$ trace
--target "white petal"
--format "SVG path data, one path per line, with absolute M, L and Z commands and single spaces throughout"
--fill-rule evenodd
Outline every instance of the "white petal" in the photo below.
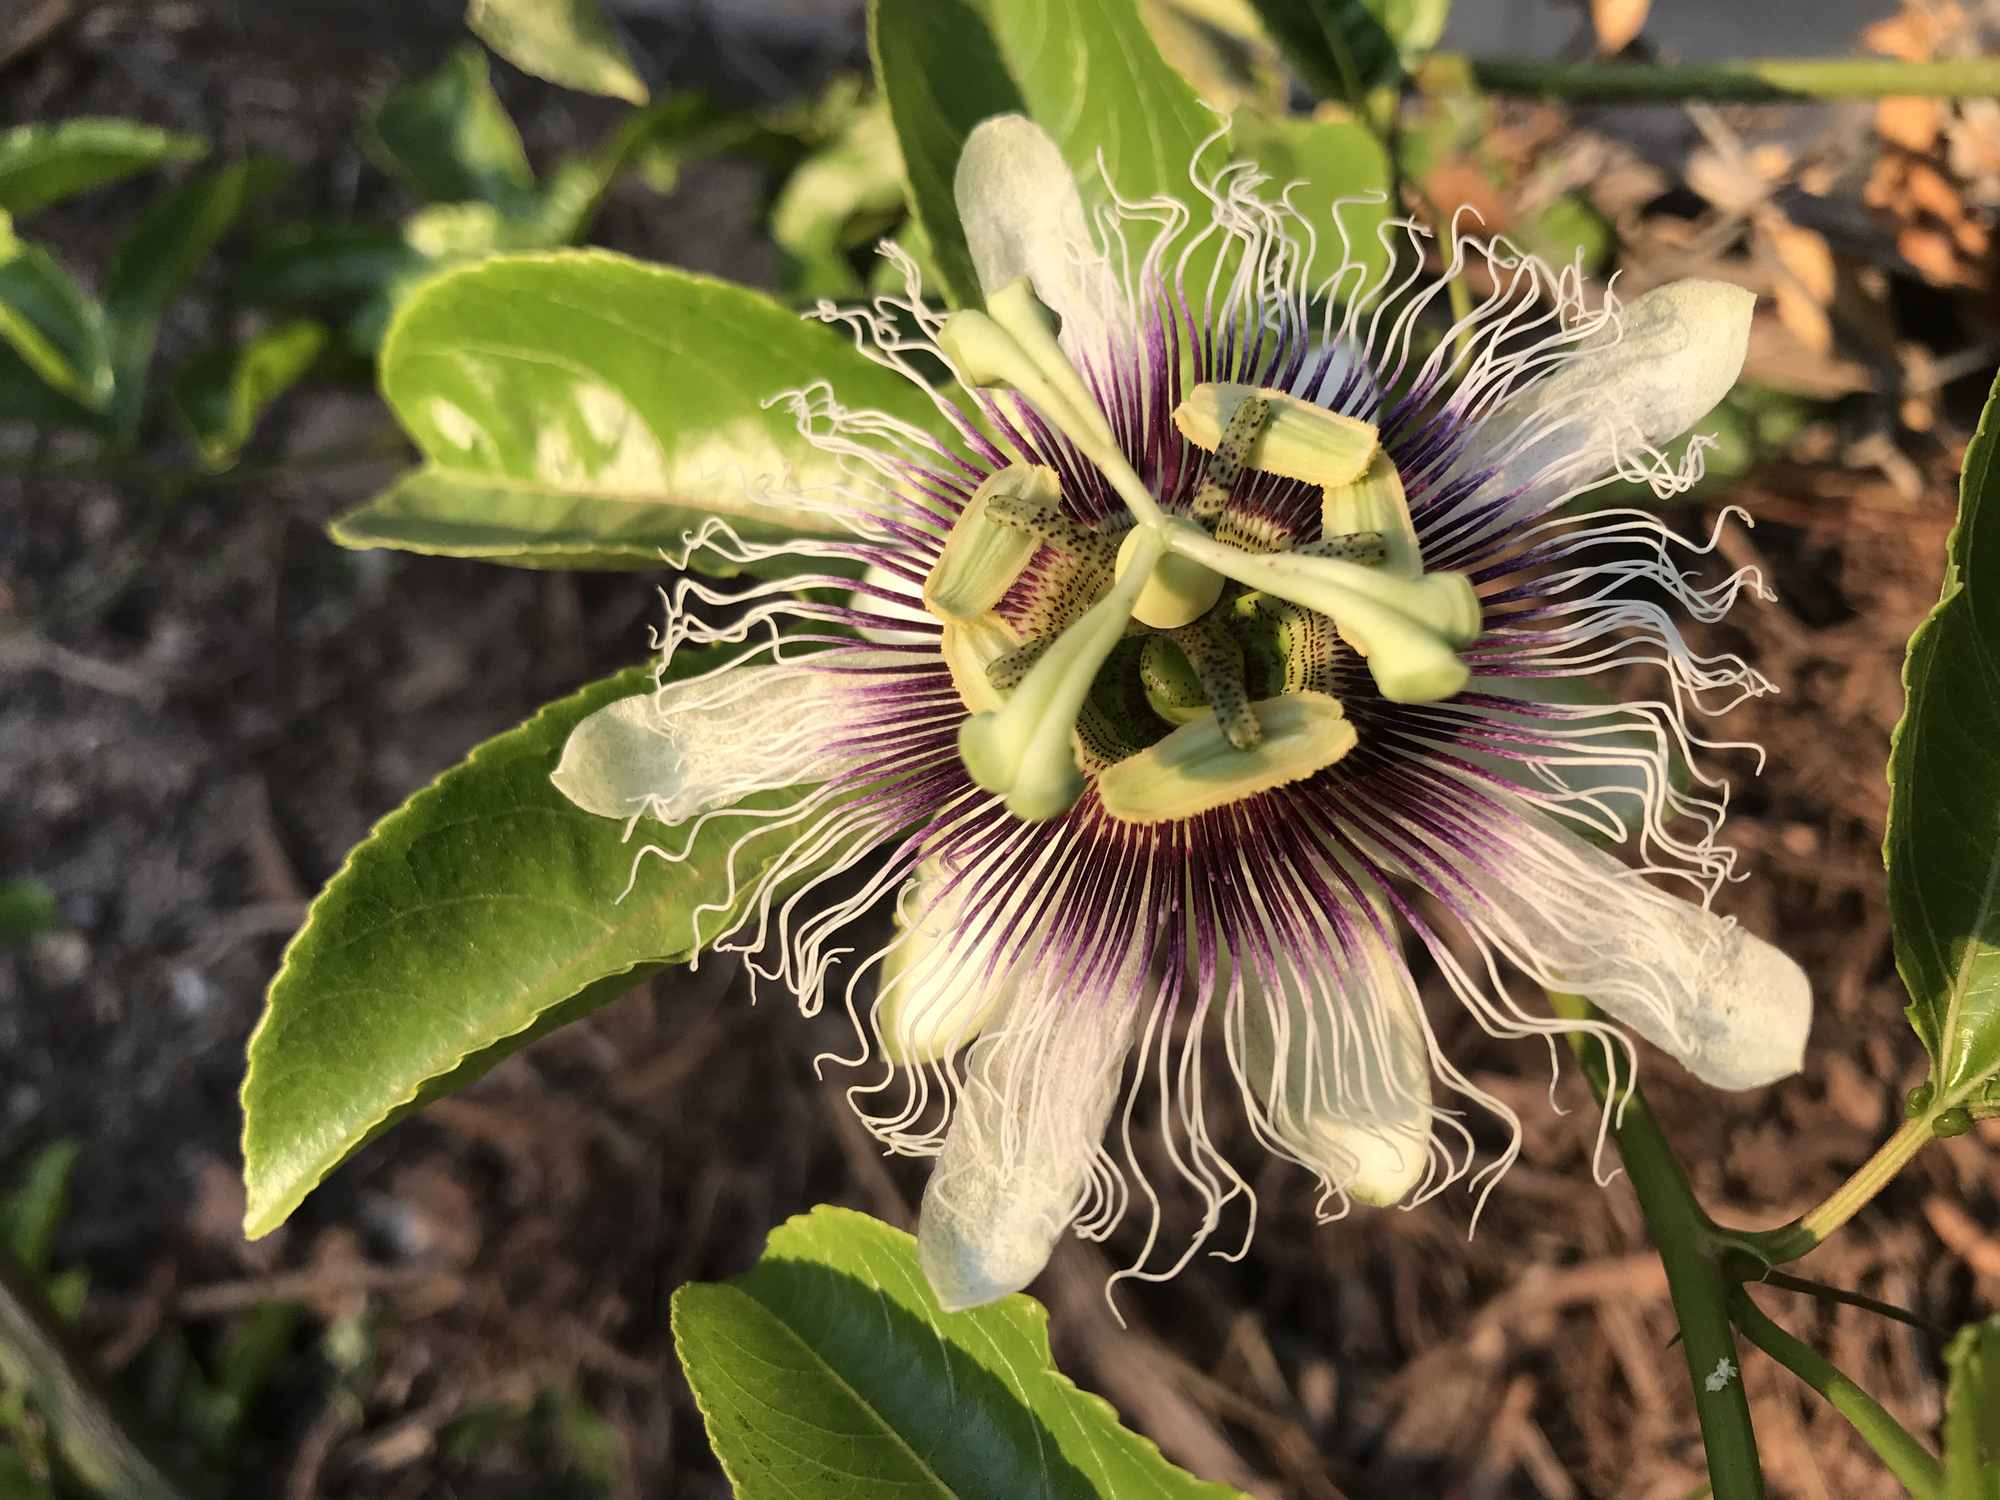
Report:
M 1281 969 L 1275 985 L 1259 982 L 1253 964 L 1245 967 L 1243 1071 L 1280 1145 L 1353 1197 L 1375 1205 L 1393 1204 L 1424 1179 L 1430 1159 L 1432 1069 L 1426 1025 L 1409 970 L 1383 931 L 1394 931 L 1385 908 L 1370 914 L 1349 907 L 1344 913 L 1342 960 L 1336 965 L 1311 964 L 1305 971 Z
M 852 690 L 841 675 L 797 665 L 746 665 L 708 676 L 670 683 L 656 691 L 615 701 L 584 719 L 570 734 L 551 780 L 560 791 L 584 811 L 624 819 L 643 812 L 670 824 L 736 802 L 753 793 L 824 781 L 844 769 L 844 761 L 824 748 L 845 717 Z
M 875 1019 L 888 1059 L 902 1066 L 936 1061 L 969 1044 L 1002 1006 L 1019 962 L 1012 949 L 1002 955 L 1007 911 L 977 909 L 982 887 L 976 878 L 954 881 L 938 861 L 926 861 L 899 892 L 896 919 L 898 936 L 883 958 Z M 1009 906 L 1018 907 L 1029 896 L 1025 881 Z
M 1512 395 L 1487 421 L 1457 468 L 1499 467 L 1496 489 L 1586 485 L 1689 430 L 1725 396 L 1740 373 L 1747 347 L 1755 296 L 1737 285 L 1691 278 L 1659 287 L 1623 306 L 1618 321 L 1554 366 L 1550 374 Z
M 1059 1236 L 1079 1212 L 1112 1108 L 1119 1096 L 1122 1066 L 1130 1044 L 1132 1007 L 1127 1000 L 1071 992 L 1016 999 L 999 1030 L 991 1030 L 975 1044 L 947 1136 L 923 1198 L 918 1233 L 919 1262 L 945 1310 L 959 1310 L 982 1305 L 1026 1286 L 1043 1269 Z
M 1073 357 L 1102 352 L 1104 327 L 1115 305 L 1115 282 L 1093 239 L 1073 175 L 1053 140 L 1038 126 L 1018 114 L 983 120 L 968 136 L 955 172 L 954 195 L 980 286 L 988 296 L 1023 275 L 1028 277 L 1037 297 L 1061 319 L 1061 342 Z
M 1552 988 L 1583 995 L 1712 1085 L 1728 1089 L 1756 1088 L 1799 1071 L 1811 1020 L 1811 988 L 1802 970 L 1784 954 L 1737 924 L 1657 889 L 1605 852 L 1523 807 L 1516 818 L 1491 820 L 1492 833 L 1505 849 L 1498 878 L 1464 862 L 1460 868 L 1488 905 L 1475 915 L 1482 930 L 1533 977 Z

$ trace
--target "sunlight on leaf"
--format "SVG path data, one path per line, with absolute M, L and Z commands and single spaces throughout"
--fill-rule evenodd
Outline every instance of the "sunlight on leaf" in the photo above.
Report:
M 596 0 L 470 0 L 465 16 L 468 28 L 501 56 L 528 73 L 575 90 L 619 98 L 635 104 L 645 104 L 649 95 L 621 41 Z

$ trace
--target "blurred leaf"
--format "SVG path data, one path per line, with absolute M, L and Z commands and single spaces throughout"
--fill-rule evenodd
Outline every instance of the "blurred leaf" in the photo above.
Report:
M 245 299 L 260 304 L 293 303 L 337 303 L 370 295 L 393 276 L 420 263 L 421 257 L 402 236 L 390 231 L 346 224 L 292 225 L 258 247 L 240 272 L 236 288 Z
M 1369 128 L 1339 113 L 1308 120 L 1244 114 L 1235 121 L 1235 142 L 1274 178 L 1265 191 L 1272 196 L 1297 183 L 1290 200 L 1318 234 L 1312 277 L 1314 286 L 1336 275 L 1344 264 L 1362 270 L 1358 277 L 1351 268 L 1336 293 L 1345 297 L 1387 271 L 1390 258 L 1377 233 L 1386 216 L 1386 201 L 1360 201 L 1371 195 L 1384 195 L 1391 178 L 1391 158 Z
M 903 163 L 887 107 L 878 101 L 856 112 L 833 140 L 806 158 L 787 180 L 773 203 L 768 223 L 773 239 L 794 259 L 786 290 L 798 299 L 857 295 L 863 287 L 848 258 L 850 252 L 893 228 L 905 205 Z
M 609 1001 L 657 965 L 684 961 L 697 949 L 697 908 L 702 943 L 723 929 L 761 864 L 783 850 L 788 833 L 782 829 L 746 842 L 740 820 L 710 822 L 677 863 L 653 862 L 623 900 L 639 845 L 625 842 L 623 825 L 579 811 L 548 778 L 570 730 L 588 713 L 616 699 L 651 690 L 651 672 L 635 667 L 550 705 L 525 724 L 490 740 L 376 826 L 315 900 L 268 993 L 264 1014 L 251 1040 L 243 1090 L 246 1233 L 254 1239 L 277 1227 L 328 1172 L 413 1105 L 471 1080 L 527 1040 Z M 671 676 L 693 675 L 728 658 L 729 648 L 677 652 Z M 783 807 L 790 794 L 769 794 L 741 805 Z
M 105 309 L 111 337 L 115 383 L 113 416 L 117 432 L 127 440 L 136 434 L 144 409 L 146 379 L 161 320 L 169 304 L 249 206 L 275 186 L 286 170 L 281 163 L 254 157 L 200 174 L 154 200 L 116 252 L 106 283 Z
M 2000 1500 L 2000 1317 L 1961 1329 L 1946 1348 L 1945 1359 L 1949 1380 L 1943 1431 L 1944 1500 Z
M 1234 110 L 1246 105 L 1270 115 L 1284 114 L 1290 85 L 1281 57 L 1250 0 L 1139 0 L 1140 16 L 1164 59 L 1191 84 L 1199 98 L 1219 108 Z
M 61 918 L 55 893 L 44 883 L 31 877 L 12 877 L 0 880 L 0 948 L 15 945 L 54 927 Z
M 1188 178 L 1196 150 L 1222 123 L 1162 57 L 1131 0 L 874 0 L 872 31 L 878 81 L 887 99 L 908 168 L 912 209 L 928 233 L 954 300 L 977 300 L 977 285 L 952 196 L 953 173 L 966 135 L 986 115 L 1019 109 L 1047 129 L 1065 156 L 1090 212 L 1112 205 L 1111 187 L 1128 200 L 1165 196 L 1186 204 L 1197 226 L 1208 223 L 1213 209 Z M 1310 205 L 1320 249 L 1313 271 L 1323 281 L 1338 264 L 1339 237 L 1322 207 L 1337 195 L 1387 192 L 1389 162 L 1375 141 L 1350 121 L 1291 122 L 1267 120 L 1247 112 L 1236 121 L 1237 139 L 1211 147 L 1210 171 L 1227 162 L 1233 146 L 1283 183 L 1308 173 L 1317 179 L 1300 201 Z M 1385 212 L 1380 205 L 1355 205 L 1342 212 L 1350 239 L 1363 257 L 1380 264 L 1374 233 Z M 1185 272 L 1188 285 L 1201 286 L 1205 275 L 1200 250 Z
M 266 329 L 241 344 L 212 350 L 190 362 L 181 372 L 175 388 L 175 403 L 193 438 L 201 465 L 210 472 L 219 472 L 232 466 L 268 408 L 308 373 L 326 343 L 327 330 L 312 320 L 297 320 Z
M 685 1284 L 671 1299 L 674 1341 L 714 1447 L 739 1500 L 777 1500 L 807 1494 L 831 1500 L 899 1494 L 1060 1500 L 1091 1497 L 1227 1500 L 1238 1492 L 1198 1480 L 1168 1463 L 1152 1443 L 1121 1426 L 1109 1402 L 1079 1389 L 1053 1367 L 1044 1308 L 1018 1293 L 971 1312 L 943 1313 L 920 1272 L 913 1237 L 851 1210 L 822 1206 L 773 1230 L 759 1264 L 730 1282 Z
M 25 1456 L 9 1446 L 0 1443 L 0 1500 L 58 1500 L 57 1493 L 38 1477 Z
M 21 220 L 43 208 L 71 196 L 168 163 L 197 160 L 207 152 L 206 144 L 196 137 L 119 119 L 79 118 L 55 124 L 28 124 L 0 133 L 0 211 Z
M 1301 74 L 1318 94 L 1359 105 L 1377 90 L 1394 87 L 1439 40 L 1451 8 L 1451 0 L 1252 0 L 1274 37 L 1283 45 Z
M 4 215 L 0 215 L 0 345 L 4 345 L 3 357 L 68 402 L 91 413 L 100 413 L 110 404 L 113 390 L 111 355 L 103 311 L 51 255 L 14 237 Z
M 497 53 L 526 72 L 571 89 L 623 99 L 635 104 L 647 103 L 648 91 L 631 64 L 630 56 L 595 0 L 469 0 L 466 16 L 467 27 Z
M 432 201 L 484 200 L 503 203 L 532 187 L 534 178 L 518 133 L 492 87 L 485 52 L 468 43 L 454 50 L 447 62 L 429 77 L 394 88 L 384 99 L 369 122 L 368 140 L 386 168 L 400 175 Z
M 1530 252 L 1560 267 L 1579 265 L 1586 276 L 1598 276 L 1605 270 L 1616 247 L 1615 232 L 1607 219 L 1582 194 L 1565 192 L 1556 196 L 1513 236 Z
M 48 1273 L 55 1235 L 68 1211 L 69 1184 L 81 1146 L 65 1138 L 47 1145 L 32 1159 L 13 1190 L 0 1199 L 0 1246 L 37 1278 Z
M 767 297 L 738 286 L 594 250 L 495 259 L 430 280 L 407 301 L 383 347 L 383 392 L 428 462 L 388 491 L 336 520 L 331 534 L 345 546 L 381 546 L 539 567 L 659 567 L 661 548 L 680 549 L 684 533 L 719 513 L 752 538 L 825 530 L 833 523 L 807 509 L 757 502 L 756 490 L 767 482 L 801 492 L 842 482 L 839 463 L 802 439 L 788 410 L 760 405 L 774 394 L 824 378 L 847 406 L 879 409 L 926 429 L 941 421 L 921 390 L 858 354 L 847 335 L 802 320 Z
M 995 114 L 1025 111 L 1026 105 L 973 0 L 870 0 L 869 39 L 877 84 L 900 142 L 911 211 L 928 236 L 943 283 L 943 298 L 956 305 L 979 305 L 979 286 L 954 203 L 953 176 L 964 141 L 978 121 Z
M 1912 998 L 1907 1014 L 1931 1056 L 1931 1115 L 1960 1106 L 2000 1071 L 2000 461 L 2000 381 L 1996 383 L 1964 461 L 1957 525 L 1951 534 L 1941 600 L 1911 638 L 1903 673 L 1908 703 L 1892 740 L 1889 764 L 1891 796 L 1884 846 L 1897 967 Z

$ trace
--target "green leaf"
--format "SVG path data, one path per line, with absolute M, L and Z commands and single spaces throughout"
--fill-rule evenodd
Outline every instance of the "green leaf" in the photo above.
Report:
M 791 259 L 786 282 L 788 292 L 799 301 L 858 296 L 864 288 L 848 257 L 855 250 L 878 239 L 898 223 L 905 205 L 904 172 L 895 132 L 886 107 L 877 102 L 858 110 L 832 140 L 807 157 L 786 181 L 772 204 L 769 221 L 772 237 Z
M 1395 87 L 1440 38 L 1451 8 L 1451 0 L 1251 0 L 1271 32 L 1316 93 L 1358 105 L 1377 90 Z
M 1023 111 L 1051 134 L 1073 172 L 1088 211 L 1111 204 L 1111 183 L 1126 200 L 1165 196 L 1185 203 L 1200 227 L 1213 212 L 1188 179 L 1196 151 L 1222 122 L 1163 59 L 1132 0 L 873 0 L 871 35 L 878 84 L 888 101 L 908 170 L 911 208 L 931 239 L 950 297 L 961 303 L 978 300 L 978 289 L 951 192 L 963 140 L 980 120 L 996 112 Z M 1236 140 L 1215 145 L 1207 161 L 1212 171 L 1235 154 L 1252 158 L 1282 184 L 1305 176 L 1313 186 L 1298 198 L 1319 237 L 1314 279 L 1323 281 L 1339 264 L 1340 243 L 1327 209 L 1335 197 L 1385 192 L 1390 180 L 1388 158 L 1376 141 L 1353 122 L 1276 122 L 1245 113 L 1236 122 Z M 1349 205 L 1341 215 L 1358 258 L 1379 266 L 1383 253 L 1374 236 L 1386 210 L 1380 205 Z M 1204 273 L 1199 264 L 1188 267 L 1188 284 L 1200 286 Z
M 20 943 L 54 927 L 61 918 L 56 895 L 46 884 L 32 877 L 12 877 L 0 880 L 0 949 Z
M 1235 140 L 1273 179 L 1265 191 L 1272 196 L 1297 183 L 1290 199 L 1318 234 L 1313 271 L 1314 286 L 1339 272 L 1343 264 L 1364 268 L 1360 278 L 1349 270 L 1338 294 L 1349 295 L 1387 271 L 1390 258 L 1376 231 L 1386 216 L 1386 204 L 1355 201 L 1371 194 L 1383 194 L 1392 178 L 1391 156 L 1371 130 L 1353 118 L 1294 119 L 1245 114 L 1235 120 Z M 1336 224 L 1345 229 L 1345 244 Z
M 972 128 L 991 115 L 1026 111 L 1026 106 L 981 15 L 968 0 L 870 0 L 869 39 L 876 80 L 902 148 L 910 209 L 929 239 L 947 300 L 956 305 L 978 305 L 979 286 L 954 203 L 953 179 L 959 154 Z
M 1227 1500 L 1238 1492 L 1196 1479 L 1168 1464 L 1152 1443 L 1123 1428 L 1107 1401 L 1079 1389 L 1053 1367 L 1044 1308 L 1018 1293 L 972 1312 L 943 1313 L 918 1267 L 913 1237 L 851 1210 L 822 1206 L 773 1230 L 759 1264 L 728 1283 L 683 1285 L 671 1299 L 675 1344 L 716 1451 L 739 1500 L 869 1500 L 886 1494 L 1046 1500 L 1144 1496 L 1151 1500 Z
M 469 0 L 466 16 L 467 27 L 497 53 L 526 72 L 571 89 L 623 99 L 635 104 L 645 104 L 649 95 L 621 42 L 595 0 Z
M 250 206 L 274 187 L 287 169 L 270 159 L 252 158 L 203 173 L 153 201 L 116 253 L 105 285 L 105 311 L 110 328 L 115 386 L 113 416 L 116 430 L 127 439 L 136 434 L 144 409 L 146 378 L 161 319 L 171 301 Z
M 478 46 L 467 44 L 456 49 L 442 67 L 429 77 L 391 90 L 370 120 L 367 141 L 384 165 L 433 201 L 482 200 L 504 203 L 533 187 L 533 175 L 517 130 L 494 91 L 485 54 Z
M 189 362 L 176 381 L 175 404 L 195 443 L 201 465 L 211 473 L 231 468 L 268 408 L 307 374 L 326 344 L 326 327 L 312 320 L 298 320 L 268 328 L 239 345 L 215 349 Z
M 2000 1500 L 2000 1317 L 1961 1329 L 1946 1348 L 1945 1358 L 1949 1379 L 1943 1434 L 1944 1500 Z
M 650 671 L 635 667 L 548 706 L 528 723 L 488 741 L 376 826 L 317 897 L 270 987 L 263 1016 L 251 1040 L 243 1090 L 246 1233 L 255 1238 L 278 1226 L 334 1167 L 411 1107 L 472 1080 L 521 1044 L 606 1002 L 660 964 L 685 961 L 696 949 L 695 909 L 731 899 L 729 847 L 744 836 L 742 820 L 721 820 L 695 837 L 684 861 L 652 862 L 622 901 L 640 844 L 625 842 L 623 824 L 581 812 L 552 787 L 548 776 L 571 729 L 593 709 L 651 687 Z M 784 834 L 772 833 L 737 851 L 735 872 L 747 884 L 762 861 L 782 851 Z M 673 675 L 691 675 L 724 659 L 725 652 L 677 652 Z M 705 943 L 726 927 L 723 910 L 703 910 L 698 934 Z M 787 793 L 744 804 L 784 806 Z
M 767 538 L 829 528 L 826 518 L 803 509 L 753 504 L 753 489 L 764 480 L 805 491 L 839 482 L 838 464 L 800 438 L 789 412 L 759 404 L 777 393 L 825 379 L 848 407 L 877 409 L 932 430 L 942 422 L 920 389 L 859 355 L 846 335 L 801 319 L 763 295 L 731 284 L 598 251 L 494 258 L 429 281 L 407 299 L 382 350 L 382 390 L 427 461 L 424 467 L 332 524 L 336 541 L 543 567 L 660 566 L 660 548 L 680 549 L 683 535 L 712 513 L 728 516 L 746 536 Z
M 119 119 L 81 118 L 50 125 L 31 124 L 0 132 L 0 211 L 21 219 L 63 199 L 168 163 L 196 160 L 208 150 L 200 138 Z
M 2000 383 L 1996 383 L 1964 461 L 1958 521 L 1947 544 L 1948 558 L 1940 601 L 1912 637 L 1904 667 L 1907 707 L 1892 740 L 1888 771 L 1892 793 L 1884 848 L 1897 965 L 1912 999 L 1907 1013 L 1932 1059 L 1931 1115 L 1962 1105 L 2000 1071 L 2000 461 Z
M 29 1162 L 16 1187 L 0 1201 L 0 1248 L 35 1276 L 48 1272 L 55 1236 L 68 1212 L 69 1184 L 81 1147 L 74 1141 L 63 1138 L 45 1147 Z
M 43 386 L 61 399 L 61 409 L 76 407 L 84 415 L 104 412 L 114 394 L 111 352 L 102 309 L 48 252 L 14 238 L 4 216 L 0 216 L 0 362 Z

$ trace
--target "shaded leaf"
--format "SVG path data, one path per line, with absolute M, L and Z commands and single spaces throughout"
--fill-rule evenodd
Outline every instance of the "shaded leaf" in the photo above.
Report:
M 111 353 L 102 309 L 51 255 L 14 237 L 4 217 L 0 217 L 0 361 L 61 399 L 55 410 L 78 408 L 80 416 L 103 412 L 114 393 Z
M 647 89 L 632 66 L 631 59 L 596 0 L 468 0 L 466 26 L 498 54 L 526 72 L 568 88 L 644 104 L 648 98 Z
M 21 219 L 63 199 L 168 163 L 196 160 L 208 150 L 200 138 L 120 119 L 80 118 L 53 124 L 31 124 L 0 132 L 0 211 Z
M 739 1500 L 774 1500 L 808 1494 L 828 1500 L 897 1494 L 1042 1500 L 1143 1496 L 1166 1500 L 1227 1500 L 1238 1492 L 1198 1480 L 1168 1463 L 1151 1442 L 1123 1428 L 1109 1403 L 1072 1385 L 1052 1364 L 1045 1309 L 1018 1293 L 971 1312 L 943 1313 L 918 1267 L 913 1237 L 851 1210 L 822 1206 L 773 1230 L 759 1264 L 728 1283 L 683 1285 L 672 1299 L 675 1344 L 716 1451 Z
M 1945 1361 L 1949 1378 L 1943 1434 L 1944 1500 L 2000 1500 L 2000 1317 L 1961 1329 L 1946 1348 Z
M 31 1159 L 12 1191 L 0 1198 L 0 1248 L 37 1277 L 49 1272 L 55 1237 L 68 1211 L 69 1185 L 81 1147 L 74 1141 L 63 1138 L 45 1147 Z
M 723 911 L 696 908 L 731 900 L 729 849 L 744 833 L 739 819 L 710 824 L 676 863 L 653 862 L 621 902 L 639 845 L 625 843 L 623 825 L 579 811 L 550 784 L 549 775 L 571 728 L 596 707 L 651 688 L 647 669 L 630 669 L 550 705 L 527 723 L 487 742 L 377 825 L 315 900 L 268 992 L 264 1014 L 251 1040 L 243 1090 L 246 1233 L 254 1238 L 278 1226 L 327 1173 L 410 1107 L 471 1080 L 524 1042 L 607 1001 L 661 962 L 681 962 L 726 925 Z M 739 850 L 734 869 L 744 881 L 784 844 L 774 833 Z M 674 675 L 690 675 L 723 660 L 726 652 L 678 652 Z M 783 793 L 744 805 L 784 805 Z
M 1892 741 L 1889 765 L 1891 796 L 1884 850 L 1897 965 L 1912 1000 L 1907 1013 L 1933 1060 L 1929 1109 L 1933 1115 L 1962 1105 L 2000 1071 L 2000 384 L 1996 384 L 1967 453 L 1940 601 L 1912 637 L 1903 672 L 1908 702 Z
M 382 390 L 426 460 L 424 467 L 332 525 L 339 542 L 549 567 L 654 566 L 709 514 L 722 514 L 753 538 L 828 529 L 832 522 L 800 506 L 756 503 L 760 486 L 808 493 L 838 483 L 839 465 L 800 438 L 790 412 L 760 404 L 783 391 L 826 379 L 847 407 L 880 409 L 921 427 L 941 421 L 922 391 L 862 357 L 847 339 L 739 286 L 598 251 L 495 258 L 426 282 L 405 304 L 382 351 Z
M 326 344 L 327 330 L 314 320 L 297 320 L 266 329 L 241 344 L 213 350 L 188 363 L 176 383 L 175 402 L 194 441 L 202 466 L 213 473 L 232 466 L 269 406 L 307 374 Z
M 533 186 L 533 174 L 515 126 L 494 91 L 484 51 L 468 43 L 454 50 L 449 59 L 431 76 L 392 89 L 370 119 L 368 140 L 384 165 L 433 201 L 482 200 L 501 203 Z
M 55 893 L 41 881 L 30 877 L 0 878 L 0 947 L 16 944 L 54 927 L 61 917 Z
M 105 310 L 110 329 L 115 380 L 113 418 L 119 434 L 128 438 L 135 434 L 144 408 L 147 371 L 166 307 L 249 206 L 275 186 L 286 171 L 281 163 L 256 157 L 202 173 L 159 197 L 151 204 L 116 252 L 105 286 Z
M 1451 8 L 1451 0 L 1251 0 L 1270 30 L 1316 93 L 1357 105 L 1378 89 L 1395 87 L 1440 37 Z
M 895 133 L 886 107 L 878 103 L 858 110 L 833 140 L 807 157 L 786 181 L 772 205 L 768 223 L 773 240 L 792 258 L 787 278 L 787 291 L 799 300 L 852 297 L 863 289 L 848 256 L 854 249 L 878 239 L 898 222 L 905 206 L 904 171 Z
M 1335 294 L 1343 297 L 1376 280 L 1389 266 L 1389 254 L 1376 233 L 1386 215 L 1386 203 L 1367 198 L 1383 194 L 1392 177 L 1391 157 L 1372 131 L 1353 118 L 1291 119 L 1245 114 L 1235 122 L 1237 147 L 1253 157 L 1274 180 L 1265 191 L 1273 196 L 1296 184 L 1290 198 L 1319 236 L 1313 270 L 1315 285 L 1350 266 Z

